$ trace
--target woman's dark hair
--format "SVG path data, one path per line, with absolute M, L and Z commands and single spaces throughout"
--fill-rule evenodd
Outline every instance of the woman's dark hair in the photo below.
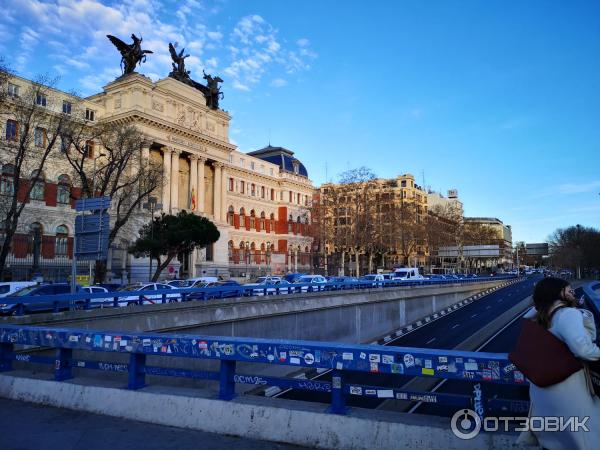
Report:
M 534 288 L 533 297 L 534 305 L 538 313 L 537 316 L 537 322 L 546 328 L 550 328 L 550 309 L 557 300 L 561 300 L 565 302 L 567 306 L 572 306 L 560 293 L 570 284 L 565 280 L 560 278 L 548 277 L 539 281 Z

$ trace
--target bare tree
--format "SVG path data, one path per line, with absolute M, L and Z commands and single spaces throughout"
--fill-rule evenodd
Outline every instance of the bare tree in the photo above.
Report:
M 23 90 L 15 84 L 11 83 L 14 77 L 4 66 L 0 71 L 1 76 L 0 115 L 5 128 L 0 144 L 0 162 L 2 166 L 2 182 L 0 187 L 2 226 L 3 239 L 0 244 L 0 273 L 3 271 L 22 213 L 33 191 L 39 183 L 43 183 L 43 170 L 59 138 L 72 119 L 66 114 L 60 113 L 60 109 L 55 104 L 56 100 L 51 87 L 56 82 L 46 76 L 40 77 Z
M 109 248 L 131 218 L 139 212 L 142 204 L 162 183 L 162 167 L 149 159 L 144 159 L 140 149 L 145 138 L 134 125 L 128 124 L 100 123 L 91 130 L 72 129 L 65 132 L 66 137 L 70 143 L 69 151 L 65 155 L 81 185 L 83 194 L 87 197 L 106 196 L 111 197 L 111 228 L 108 240 Z M 105 261 L 96 261 L 95 282 L 103 281 L 105 275 Z M 98 160 L 94 171 L 93 165 Z

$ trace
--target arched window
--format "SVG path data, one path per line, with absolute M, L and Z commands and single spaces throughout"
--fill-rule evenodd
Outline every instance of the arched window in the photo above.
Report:
M 45 184 L 44 174 L 36 170 L 32 172 L 31 177 L 33 180 L 37 175 L 37 180 L 31 190 L 30 197 L 33 200 L 44 200 L 44 196 Z
M 293 230 L 293 216 L 290 214 L 288 218 L 288 233 L 291 233 Z
M 297 216 L 297 219 L 296 221 L 299 225 L 301 223 L 301 219 L 300 216 Z
M 261 186 L 261 198 L 263 198 L 264 200 L 265 196 L 265 187 L 263 186 Z
M 67 256 L 68 240 L 68 229 L 65 225 L 61 225 L 56 228 L 55 235 L 56 233 L 55 244 L 55 252 L 56 256 Z
M 265 213 L 263 210 L 260 215 L 260 228 L 261 230 L 265 230 Z
M 275 193 L 274 189 L 272 189 L 270 190 L 271 194 L 270 192 L 270 197 L 271 201 L 274 201 L 275 199 Z
M 305 224 L 308 225 L 309 223 L 309 219 L 308 215 L 305 219 Z
M 253 210 L 251 210 L 250 215 L 250 228 L 253 229 L 255 228 L 255 211 Z
M 254 183 L 252 183 L 251 186 L 251 196 L 256 196 L 256 187 Z
M 240 226 L 244 227 L 245 225 L 245 209 L 242 207 L 239 212 L 240 218 Z
M 11 164 L 7 164 L 2 167 L 2 173 L 0 185 L 0 194 L 5 195 L 14 195 L 14 186 L 15 166 Z
M 234 224 L 234 210 L 233 206 L 229 206 L 227 216 L 227 221 L 229 225 L 233 226 Z
M 68 204 L 70 200 L 70 185 L 71 185 L 69 176 L 65 174 L 59 176 L 58 180 L 57 193 L 57 203 Z

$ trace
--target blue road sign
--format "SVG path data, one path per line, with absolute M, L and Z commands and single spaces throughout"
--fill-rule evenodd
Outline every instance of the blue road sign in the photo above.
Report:
M 108 246 L 108 240 L 110 232 L 110 216 L 106 212 L 101 214 L 82 215 L 76 216 L 75 225 L 75 255 L 78 260 L 101 260 L 107 258 Z
M 75 202 L 75 209 L 79 212 L 84 211 L 88 211 L 105 210 L 110 208 L 111 202 L 111 197 L 106 196 L 104 197 L 99 197 L 80 199 Z

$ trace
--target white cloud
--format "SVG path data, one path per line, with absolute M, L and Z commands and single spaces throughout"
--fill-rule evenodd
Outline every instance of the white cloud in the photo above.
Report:
M 278 88 L 287 85 L 287 81 L 283 79 L 279 78 L 277 78 L 273 80 L 272 81 L 270 84 L 272 87 L 276 87 Z
M 596 180 L 591 182 L 583 183 L 568 183 L 562 184 L 558 186 L 558 193 L 567 195 L 572 194 L 585 193 L 600 189 L 600 180 Z
M 305 38 L 302 38 L 296 41 L 296 42 L 299 47 L 305 47 L 309 45 L 309 40 Z

